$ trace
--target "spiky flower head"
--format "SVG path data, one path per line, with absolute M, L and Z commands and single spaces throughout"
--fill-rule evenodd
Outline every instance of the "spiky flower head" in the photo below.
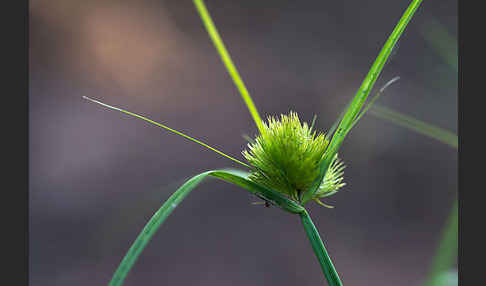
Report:
M 289 115 L 281 115 L 280 119 L 270 116 L 267 123 L 263 123 L 263 129 L 256 139 L 248 144 L 248 149 L 241 152 L 253 169 L 249 179 L 270 189 L 278 191 L 299 202 L 301 194 L 310 188 L 315 180 L 319 177 L 319 165 L 329 145 L 329 140 L 325 135 L 312 130 L 314 126 L 310 126 L 305 122 L 301 123 L 297 114 L 291 111 Z M 342 183 L 344 164 L 335 156 L 321 183 L 313 198 L 317 202 L 324 205 L 319 199 L 336 193 L 346 183 Z

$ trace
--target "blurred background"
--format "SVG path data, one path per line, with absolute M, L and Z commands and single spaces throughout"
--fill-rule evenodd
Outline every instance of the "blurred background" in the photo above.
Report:
M 30 285 L 106 285 L 129 247 L 150 217 L 170 195 L 189 177 L 210 169 L 238 166 L 231 161 L 155 126 L 88 102 L 81 97 L 88 96 L 138 113 L 195 137 L 238 158 L 246 145 L 243 134 L 254 136 L 257 130 L 244 104 L 212 45 L 191 1 L 102 1 L 30 0 L 29 183 Z M 324 201 L 336 207 L 329 210 L 309 202 L 309 211 L 319 229 L 344 285 L 418 285 L 425 277 L 444 223 L 457 192 L 457 152 L 448 146 L 368 114 L 346 138 L 339 154 L 346 164 L 345 175 L 346 186 L 337 194 Z M 207 1 L 206 5 L 262 116 L 275 115 L 295 110 L 305 122 L 317 115 L 317 129 L 327 131 L 353 96 L 389 34 L 408 5 L 410 0 L 340 1 Z M 238 187 L 217 180 L 208 180 L 195 190 L 171 216 L 148 246 L 127 278 L 125 285 L 325 285 L 323 275 L 298 218 L 278 209 L 251 204 L 259 200 Z M 430 27 L 438 23 L 453 36 L 457 35 L 457 1 L 446 0 L 437 2 L 424 1 L 407 28 L 375 87 L 375 91 L 396 75 L 402 78 L 390 87 L 378 103 L 457 133 L 457 74 L 430 45 Z

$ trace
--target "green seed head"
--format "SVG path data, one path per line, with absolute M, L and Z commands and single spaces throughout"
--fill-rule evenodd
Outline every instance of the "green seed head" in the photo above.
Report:
M 248 143 L 248 149 L 241 152 L 253 169 L 249 179 L 270 189 L 278 191 L 299 202 L 301 194 L 310 188 L 319 175 L 319 165 L 327 149 L 329 141 L 325 134 L 317 133 L 305 122 L 301 123 L 296 113 L 291 111 L 289 115 L 281 115 L 280 119 L 268 116 L 268 123 L 263 123 L 262 133 L 252 142 Z M 342 182 L 344 165 L 336 155 L 313 198 L 317 202 L 324 205 L 319 199 L 336 193 L 346 183 Z

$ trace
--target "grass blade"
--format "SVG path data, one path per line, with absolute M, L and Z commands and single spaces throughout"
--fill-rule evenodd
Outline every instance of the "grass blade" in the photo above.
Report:
M 386 83 L 378 92 L 369 102 L 363 109 L 352 123 L 346 134 L 346 136 L 349 132 L 362 117 L 363 115 L 367 113 L 367 112 L 375 103 L 381 96 L 386 88 L 398 80 L 399 80 L 400 77 L 396 77 Z
M 183 133 L 168 127 L 160 123 L 154 121 L 145 117 L 123 109 L 106 104 L 97 100 L 95 100 L 85 96 L 83 98 L 95 103 L 99 104 L 110 109 L 118 111 L 132 116 L 143 120 L 163 128 L 171 132 L 179 135 L 202 146 L 223 156 L 235 162 L 248 168 L 250 168 L 250 166 L 212 147 L 196 139 L 184 134 Z
M 458 242 L 458 202 L 456 198 L 443 231 L 434 257 L 428 274 L 423 286 L 438 286 L 442 285 L 440 281 L 442 276 L 452 267 L 457 256 Z M 437 140 L 457 150 L 458 146 L 458 137 L 451 132 L 429 124 L 383 106 L 376 105 L 371 108 L 371 113 L 379 118 L 384 119 L 418 133 Z
M 458 202 L 456 198 L 451 210 L 445 226 L 444 226 L 440 240 L 428 274 L 423 286 L 442 286 L 441 277 L 452 267 L 457 256 L 458 242 Z M 374 105 L 371 109 L 371 113 L 379 118 L 384 119 L 418 133 L 434 139 L 451 147 L 457 150 L 458 146 L 458 137 L 454 133 L 426 123 L 404 114 L 398 112 L 384 106 Z
M 261 185 L 256 184 L 248 179 L 249 173 L 244 171 L 236 170 L 219 170 L 217 171 L 211 171 L 209 175 L 239 186 L 254 194 L 262 199 L 267 201 L 273 205 L 283 209 L 284 210 L 291 213 L 298 214 L 305 210 L 301 205 L 285 196 L 279 192 L 271 190 Z
M 313 223 L 307 211 L 303 211 L 305 212 L 300 213 L 300 218 L 305 230 L 313 250 L 320 264 L 322 270 L 327 281 L 329 286 L 342 286 L 339 276 L 330 258 L 320 237 L 319 233 L 317 229 Z
M 457 39 L 450 35 L 443 25 L 438 22 L 437 20 L 431 19 L 424 25 L 420 31 L 423 37 L 426 41 L 443 59 L 454 71 L 458 72 L 458 58 Z
M 208 175 L 205 172 L 190 179 L 175 192 L 152 217 L 143 229 L 134 242 L 121 262 L 113 276 L 108 286 L 117 286 L 122 285 L 127 275 L 137 260 L 143 250 L 157 231 L 161 225 L 173 211 L 182 200 Z
M 441 238 L 434 257 L 428 274 L 423 286 L 441 286 L 441 277 L 452 267 L 457 256 L 458 242 L 458 202 L 456 198 L 446 223 L 442 231 Z M 384 119 L 418 133 L 437 140 L 457 150 L 458 146 L 458 137 L 451 132 L 429 124 L 383 106 L 376 105 L 371 108 L 371 113 L 380 118 Z
M 436 282 L 440 276 L 444 273 L 448 271 L 455 265 L 456 261 L 458 246 L 458 201 L 456 200 L 453 205 L 452 210 L 442 231 L 441 239 L 437 248 L 435 257 L 434 258 L 429 272 L 428 277 L 423 285 L 426 286 L 439 286 Z
M 126 277 L 138 259 L 141 253 L 154 235 L 167 218 L 190 192 L 206 177 L 211 176 L 239 186 L 267 201 L 291 213 L 301 213 L 306 210 L 295 202 L 276 192 L 265 188 L 252 182 L 247 179 L 249 173 L 237 170 L 212 170 L 197 175 L 190 179 L 185 183 L 175 192 L 168 199 L 153 216 L 146 225 L 136 239 L 128 251 L 118 267 L 111 280 L 108 286 L 118 286 L 122 285 Z
M 457 270 L 447 270 L 449 271 L 444 271 L 437 274 L 434 278 L 427 283 L 427 286 L 458 286 L 459 284 L 458 274 Z
M 449 269 L 453 266 L 457 258 L 458 240 L 458 200 L 456 199 L 452 207 L 446 223 L 442 231 L 441 237 L 426 280 L 422 285 L 427 286 L 457 285 L 457 272 L 454 280 L 449 279 L 450 275 Z M 382 119 L 388 120 L 398 125 L 418 133 L 437 140 L 458 150 L 458 137 L 454 133 L 426 123 L 409 116 L 385 107 L 375 105 L 371 111 L 376 116 Z M 431 20 L 426 25 L 422 26 L 421 33 L 424 38 L 427 42 L 442 58 L 454 71 L 458 72 L 457 57 L 457 40 L 448 33 L 444 26 L 435 20 Z
M 230 56 L 217 30 L 205 5 L 202 0 L 193 0 L 194 3 L 205 27 L 216 49 L 233 81 L 240 93 L 249 111 L 255 122 L 257 127 L 260 132 L 263 130 L 262 121 L 257 109 L 253 101 Z
M 384 119 L 428 137 L 439 141 L 447 145 L 456 149 L 458 148 L 458 137 L 453 133 L 449 131 L 424 122 L 402 113 L 393 110 L 387 107 L 376 104 L 370 108 L 370 113 L 379 118 Z
M 329 152 L 327 152 L 320 166 L 320 175 L 316 180 L 311 188 L 305 192 L 302 198 L 302 204 L 310 200 L 320 185 L 328 168 L 334 156 L 338 151 L 347 133 L 352 126 L 354 120 L 362 108 L 367 98 L 386 62 L 389 57 L 392 50 L 419 6 L 423 0 L 413 0 L 402 16 L 398 23 L 385 43 L 376 59 L 372 65 L 368 73 L 357 92 L 336 130 L 329 145 Z

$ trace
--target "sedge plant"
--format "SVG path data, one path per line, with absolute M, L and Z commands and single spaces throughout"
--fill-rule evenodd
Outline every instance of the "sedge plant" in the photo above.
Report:
M 125 255 L 110 281 L 109 286 L 121 286 L 127 275 L 136 262 L 143 250 L 165 220 L 197 185 L 207 177 L 213 177 L 241 187 L 265 201 L 266 204 L 275 206 L 291 214 L 298 215 L 329 286 L 341 286 L 342 283 L 318 231 L 305 207 L 306 203 L 313 201 L 325 206 L 321 199 L 334 194 L 344 185 L 343 178 L 344 163 L 338 158 L 338 151 L 344 139 L 369 107 L 372 101 L 365 107 L 367 98 L 398 40 L 422 1 L 412 0 L 383 46 L 351 102 L 328 132 L 319 132 L 314 129 L 314 121 L 310 124 L 301 121 L 296 113 L 292 112 L 275 117 L 269 116 L 266 121 L 262 119 L 222 40 L 203 1 L 193 1 L 212 42 L 246 105 L 260 133 L 248 143 L 248 148 L 242 152 L 247 164 L 209 145 L 160 123 L 155 122 L 141 115 L 86 97 L 90 101 L 143 120 L 179 135 L 227 158 L 245 168 L 245 170 L 227 169 L 206 171 L 191 178 L 172 194 L 148 222 Z

